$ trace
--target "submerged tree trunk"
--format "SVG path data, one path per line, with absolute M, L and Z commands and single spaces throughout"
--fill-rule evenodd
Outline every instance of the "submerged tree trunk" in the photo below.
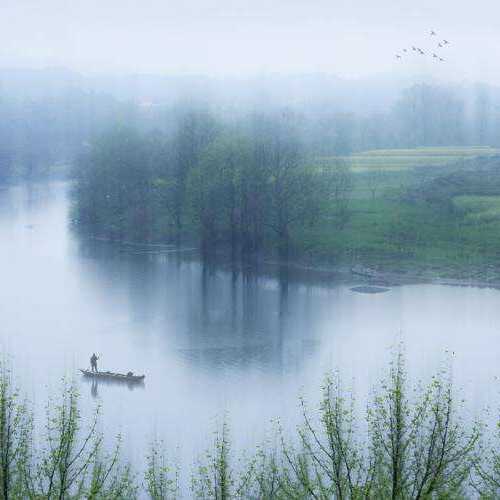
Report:
M 201 231 L 201 250 L 203 258 L 211 257 L 214 253 L 216 247 L 217 241 L 217 235 L 215 225 L 215 217 L 207 214 L 202 218 Z
M 279 254 L 280 260 L 286 262 L 289 260 L 290 246 L 290 238 L 288 224 L 284 224 L 281 228 L 279 232 L 279 239 L 278 243 L 279 247 Z

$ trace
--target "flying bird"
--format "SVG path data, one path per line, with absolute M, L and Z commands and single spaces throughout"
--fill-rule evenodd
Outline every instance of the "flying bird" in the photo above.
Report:
M 414 46 L 412 46 L 412 50 L 415 51 L 417 51 L 417 48 Z
M 402 57 L 402 56 L 398 54 L 397 53 L 395 57 L 398 59 L 401 59 Z
M 438 45 L 439 48 L 442 48 L 443 46 L 442 42 L 441 44 L 440 42 Z
M 418 48 L 418 50 L 420 54 L 420 55 L 424 55 L 426 53 L 420 48 Z
M 443 62 L 445 61 L 443 58 L 439 58 L 440 61 Z
M 443 43 L 446 45 L 450 44 L 450 42 L 446 40 L 443 40 Z
M 407 50 L 406 48 L 402 50 L 404 51 L 402 52 L 405 52 L 406 54 Z
M 435 53 L 431 54 L 433 55 L 433 58 L 438 58 L 438 57 Z
M 430 35 L 431 36 L 436 36 L 437 35 L 435 31 L 431 30 Z

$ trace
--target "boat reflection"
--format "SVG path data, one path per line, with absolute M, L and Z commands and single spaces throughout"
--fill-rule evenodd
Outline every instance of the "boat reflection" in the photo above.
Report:
M 114 386 L 126 386 L 130 391 L 135 390 L 145 389 L 145 385 L 144 380 L 140 381 L 136 381 L 118 380 L 108 379 L 90 378 L 82 375 L 81 379 L 85 384 L 90 384 L 91 388 L 91 395 L 94 399 L 99 397 L 99 387 Z

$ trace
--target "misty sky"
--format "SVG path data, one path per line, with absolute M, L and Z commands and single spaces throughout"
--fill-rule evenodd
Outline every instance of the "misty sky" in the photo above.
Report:
M 500 52 L 500 0 L 461 1 L 457 0 L 118 0 L 0 0 L 0 67 L 64 67 L 87 72 L 187 73 L 247 75 L 259 73 L 322 72 L 348 77 L 367 76 L 392 72 L 404 76 L 424 74 L 438 78 L 461 80 L 480 79 L 500 84 L 500 65 L 496 57 Z M 453 44 L 441 53 L 447 62 L 439 64 L 430 57 L 413 56 L 401 61 L 395 60 L 395 53 L 406 46 L 415 45 L 434 50 L 436 42 L 427 35 L 431 27 Z

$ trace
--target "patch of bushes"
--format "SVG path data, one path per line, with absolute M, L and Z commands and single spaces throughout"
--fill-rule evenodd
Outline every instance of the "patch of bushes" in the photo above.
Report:
M 156 500 L 186 497 L 208 499 L 252 498 L 267 499 L 346 499 L 377 498 L 412 499 L 481 497 L 498 498 L 500 491 L 500 429 L 491 436 L 480 423 L 463 421 L 463 400 L 457 397 L 447 370 L 440 371 L 425 385 L 409 386 L 402 349 L 397 350 L 386 376 L 377 389 L 363 416 L 357 409 L 352 394 L 343 389 L 338 373 L 326 377 L 319 406 L 313 410 L 301 399 L 303 419 L 295 434 L 290 436 L 277 425 L 275 444 L 268 442 L 258 447 L 248 459 L 237 460 L 231 447 L 230 432 L 226 422 L 215 436 L 213 448 L 200 458 L 197 466 L 191 473 L 191 488 L 181 496 L 179 468 L 170 464 L 161 445 L 153 444 L 145 461 L 142 477 L 123 461 L 120 455 L 120 439 L 111 451 L 104 450 L 102 434 L 98 430 L 99 408 L 86 426 L 78 408 L 78 393 L 73 385 L 64 385 L 59 400 L 49 404 L 45 432 L 33 433 L 33 415 L 28 405 L 13 388 L 10 373 L 4 370 L 0 378 L 0 497 L 18 499 L 117 499 L 149 498 Z

